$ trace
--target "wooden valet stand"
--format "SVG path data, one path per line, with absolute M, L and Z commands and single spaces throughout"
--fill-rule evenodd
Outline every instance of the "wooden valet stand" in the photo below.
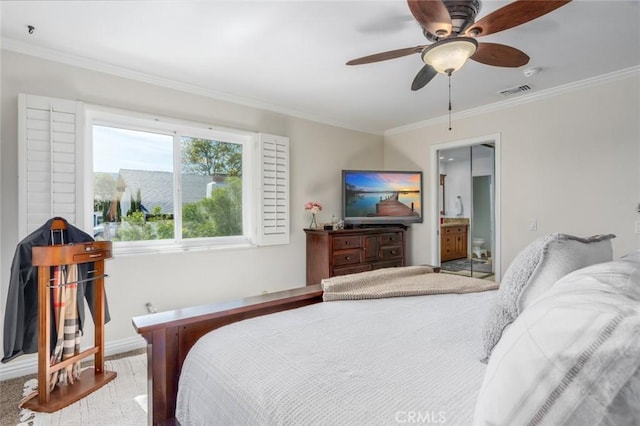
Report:
M 95 242 L 33 247 L 32 252 L 32 265 L 38 269 L 38 395 L 25 402 L 22 407 L 39 412 L 53 412 L 63 408 L 90 394 L 115 378 L 118 373 L 104 370 L 104 330 L 105 308 L 104 283 L 105 273 L 104 260 L 112 257 L 112 246 L 110 241 L 95 241 Z M 51 266 L 82 264 L 94 262 L 93 276 L 85 281 L 94 286 L 94 346 L 54 365 L 50 365 L 51 317 Z M 72 384 L 60 385 L 51 390 L 51 374 L 85 358 L 94 355 L 94 367 L 81 372 L 79 378 Z M 63 221 L 53 221 L 52 232 L 65 230 Z M 86 282 L 81 280 L 75 283 Z

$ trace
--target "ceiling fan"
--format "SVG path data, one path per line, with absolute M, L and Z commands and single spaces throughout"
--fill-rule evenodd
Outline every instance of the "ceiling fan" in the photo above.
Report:
M 398 58 L 413 54 L 420 53 L 425 64 L 415 77 L 411 87 L 412 91 L 419 90 L 432 80 L 437 73 L 450 75 L 463 66 L 467 59 L 489 65 L 504 67 L 519 67 L 529 63 L 529 56 L 516 48 L 502 44 L 478 42 L 476 38 L 512 28 L 540 17 L 570 2 L 572 0 L 516 0 L 475 21 L 480 5 L 480 0 L 408 0 L 408 6 L 413 16 L 420 25 L 426 38 L 434 44 L 422 45 L 378 53 L 348 61 L 346 65 L 358 65 Z

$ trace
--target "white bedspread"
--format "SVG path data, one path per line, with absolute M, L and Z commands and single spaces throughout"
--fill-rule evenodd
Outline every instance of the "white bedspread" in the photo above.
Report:
M 404 423 L 467 425 L 472 424 L 474 408 L 486 366 L 480 362 L 482 325 L 496 291 L 479 293 L 438 295 L 324 303 L 239 322 L 212 332 L 200 339 L 187 356 L 180 379 L 176 416 L 183 425 L 385 425 Z

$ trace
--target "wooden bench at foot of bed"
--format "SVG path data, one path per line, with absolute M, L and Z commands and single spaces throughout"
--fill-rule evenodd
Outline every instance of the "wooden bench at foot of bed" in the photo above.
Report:
M 131 320 L 137 332 L 144 337 L 147 343 L 148 409 L 148 424 L 153 425 L 176 425 L 175 412 L 179 378 L 182 366 L 188 352 L 199 338 L 210 331 L 241 320 L 322 302 L 322 290 L 320 284 L 241 299 L 235 301 L 191 307 L 135 317 Z

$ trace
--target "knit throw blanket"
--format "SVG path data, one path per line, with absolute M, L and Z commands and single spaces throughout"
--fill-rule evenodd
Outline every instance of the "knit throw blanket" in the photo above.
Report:
M 323 301 L 372 299 L 392 297 L 426 295 L 453 293 L 460 294 L 498 289 L 498 284 L 491 281 L 457 275 L 441 273 L 433 273 L 433 268 L 426 266 L 407 266 L 409 267 L 387 268 L 347 275 L 339 276 L 323 279 L 321 283 L 324 291 Z

